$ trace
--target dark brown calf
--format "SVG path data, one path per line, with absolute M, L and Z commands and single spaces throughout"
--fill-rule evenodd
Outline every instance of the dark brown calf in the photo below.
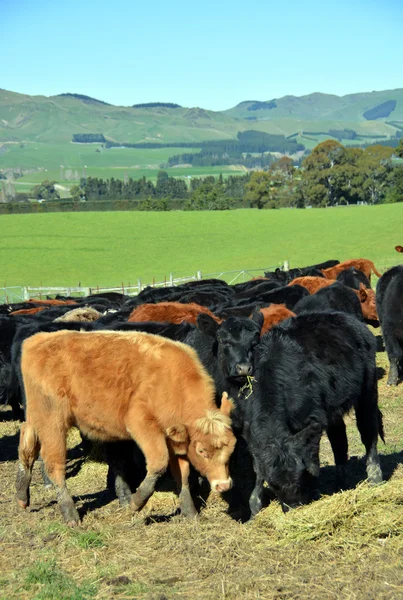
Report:
M 109 441 L 134 439 L 146 458 L 147 475 L 131 498 L 131 506 L 136 511 L 142 508 L 154 491 L 157 480 L 169 464 L 179 486 L 182 513 L 193 517 L 196 512 L 188 487 L 189 461 L 209 480 L 212 490 L 220 492 L 228 490 L 232 484 L 228 469 L 228 462 L 235 445 L 229 415 L 232 405 L 224 392 L 220 411 L 216 408 L 214 383 L 203 367 L 195 351 L 185 344 L 142 332 L 78 332 L 66 330 L 52 333 L 38 333 L 23 342 L 21 363 L 26 399 L 26 421 L 21 428 L 18 471 L 16 487 L 18 504 L 24 508 L 29 504 L 29 488 L 33 464 L 40 451 L 49 477 L 58 489 L 58 501 L 65 521 L 71 526 L 79 522 L 79 516 L 65 483 L 66 437 L 69 428 L 76 426 L 91 439 Z

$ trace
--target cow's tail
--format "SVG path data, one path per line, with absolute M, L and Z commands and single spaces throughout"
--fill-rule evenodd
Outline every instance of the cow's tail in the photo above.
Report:
M 19 452 L 19 462 L 16 483 L 16 494 L 17 502 L 20 507 L 25 509 L 30 504 L 30 496 L 29 489 L 31 480 L 33 464 L 38 457 L 40 449 L 40 444 L 39 439 L 34 427 L 27 422 L 26 422 L 21 425 Z
M 379 436 L 385 445 L 384 431 L 383 424 L 383 417 L 382 413 L 378 408 L 378 432 Z
M 372 268 L 373 272 L 378 276 L 376 277 L 381 277 L 382 274 L 378 271 L 377 270 L 375 267 L 374 263 L 372 261 Z
M 21 427 L 19 449 L 19 460 L 25 468 L 32 469 L 32 465 L 38 457 L 40 448 L 40 444 L 37 432 L 31 424 L 27 422 L 24 422 Z

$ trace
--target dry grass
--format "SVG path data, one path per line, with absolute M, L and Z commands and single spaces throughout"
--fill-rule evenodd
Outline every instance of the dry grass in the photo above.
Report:
M 197 521 L 186 521 L 176 514 L 177 499 L 169 490 L 156 493 L 142 514 L 134 515 L 127 509 L 121 509 L 105 490 L 106 466 L 89 460 L 83 463 L 77 445 L 79 437 L 74 431 L 69 440 L 69 485 L 83 519 L 80 528 L 69 529 L 62 522 L 53 491 L 44 490 L 37 464 L 34 472 L 31 512 L 21 512 L 13 499 L 19 424 L 11 420 L 9 411 L 4 410 L 0 424 L 0 504 L 0 599 L 40 600 L 127 599 L 275 599 L 346 600 L 403 599 L 403 383 L 396 388 L 387 388 L 385 375 L 380 381 L 380 402 L 384 415 L 387 446 L 379 445 L 386 482 L 374 488 L 360 482 L 364 475 L 363 448 L 352 417 L 347 419 L 351 458 L 349 468 L 351 489 L 336 494 L 332 492 L 334 470 L 330 446 L 325 437 L 322 442 L 321 488 L 328 494 L 316 502 L 283 515 L 277 502 L 273 502 L 250 523 L 242 524 L 227 514 L 228 504 L 221 498 L 211 494 Z M 379 367 L 387 369 L 385 354 L 378 354 Z

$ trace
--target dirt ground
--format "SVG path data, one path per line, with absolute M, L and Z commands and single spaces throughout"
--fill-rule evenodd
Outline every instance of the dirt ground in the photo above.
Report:
M 82 518 L 79 528 L 70 529 L 64 525 L 56 501 L 56 491 L 44 489 L 38 462 L 35 466 L 31 495 L 31 509 L 25 512 L 17 507 L 14 491 L 19 427 L 6 406 L 0 413 L 0 600 L 25 599 L 47 600 L 130 599 L 164 600 L 169 599 L 261 599 L 360 600 L 403 599 L 403 383 L 394 389 L 386 386 L 387 359 L 384 353 L 378 353 L 380 404 L 384 417 L 386 445 L 378 444 L 386 483 L 373 488 L 362 482 L 365 477 L 364 451 L 352 415 L 346 418 L 350 446 L 349 489 L 337 494 L 334 489 L 334 464 L 327 437 L 322 438 L 320 487 L 323 494 L 320 500 L 284 515 L 276 501 L 270 503 L 253 522 L 242 523 L 227 500 L 211 493 L 196 520 L 186 521 L 177 512 L 177 502 L 167 479 L 142 512 L 136 515 L 118 505 L 106 488 L 106 465 L 83 457 L 78 431 L 73 430 L 69 438 L 68 483 Z

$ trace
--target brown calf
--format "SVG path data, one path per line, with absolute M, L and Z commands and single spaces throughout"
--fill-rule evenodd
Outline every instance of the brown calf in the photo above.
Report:
M 351 287 L 358 297 L 361 303 L 362 312 L 364 319 L 380 323 L 379 322 L 378 313 L 377 314 L 375 291 L 372 289 L 367 289 L 362 282 L 360 284 L 360 289 L 356 290 Z
M 128 321 L 135 322 L 152 321 L 163 322 L 167 322 L 179 324 L 185 322 L 196 324 L 198 315 L 201 313 L 207 314 L 213 318 L 217 323 L 223 322 L 207 308 L 194 303 L 183 304 L 178 302 L 161 302 L 156 304 L 143 304 L 133 310 L 129 317 Z
M 40 451 L 49 477 L 58 488 L 58 502 L 65 521 L 70 525 L 78 524 L 79 516 L 65 483 L 66 435 L 71 426 L 76 426 L 90 438 L 103 441 L 135 440 L 145 456 L 147 471 L 146 477 L 131 498 L 131 506 L 136 511 L 142 508 L 154 491 L 158 478 L 170 466 L 179 488 L 182 513 L 193 517 L 196 512 L 188 487 L 189 461 L 209 480 L 212 489 L 219 492 L 228 490 L 232 484 L 228 469 L 228 462 L 235 445 L 229 417 L 232 404 L 224 392 L 220 411 L 216 408 L 214 383 L 205 370 L 193 349 L 184 344 L 141 332 L 78 332 L 65 330 L 52 333 L 38 333 L 23 342 L 21 363 L 26 399 L 26 421 L 21 428 L 19 451 L 19 463 L 16 486 L 18 504 L 24 508 L 29 504 L 29 489 L 33 464 Z
M 270 306 L 265 308 L 261 308 L 260 311 L 263 315 L 264 319 L 264 322 L 262 327 L 260 336 L 261 336 L 268 331 L 275 325 L 285 319 L 296 316 L 293 312 L 286 308 L 284 304 L 271 304 Z
M 403 251 L 403 246 L 397 245 L 399 246 L 395 246 L 395 250 L 400 253 L 402 253 Z
M 381 273 L 379 273 L 375 267 L 373 262 L 367 259 L 359 259 L 353 259 L 344 261 L 333 267 L 326 269 L 321 270 L 325 277 L 329 279 L 336 279 L 338 273 L 343 270 L 348 268 L 353 267 L 361 271 L 365 274 L 369 281 L 371 281 L 371 275 L 373 271 L 378 277 L 381 277 Z
M 310 294 L 313 294 L 323 287 L 327 287 L 335 283 L 336 279 L 329 279 L 321 277 L 309 276 L 305 276 L 303 277 L 299 277 L 293 280 L 288 284 L 289 286 L 294 285 L 300 285 L 304 287 L 308 290 Z

